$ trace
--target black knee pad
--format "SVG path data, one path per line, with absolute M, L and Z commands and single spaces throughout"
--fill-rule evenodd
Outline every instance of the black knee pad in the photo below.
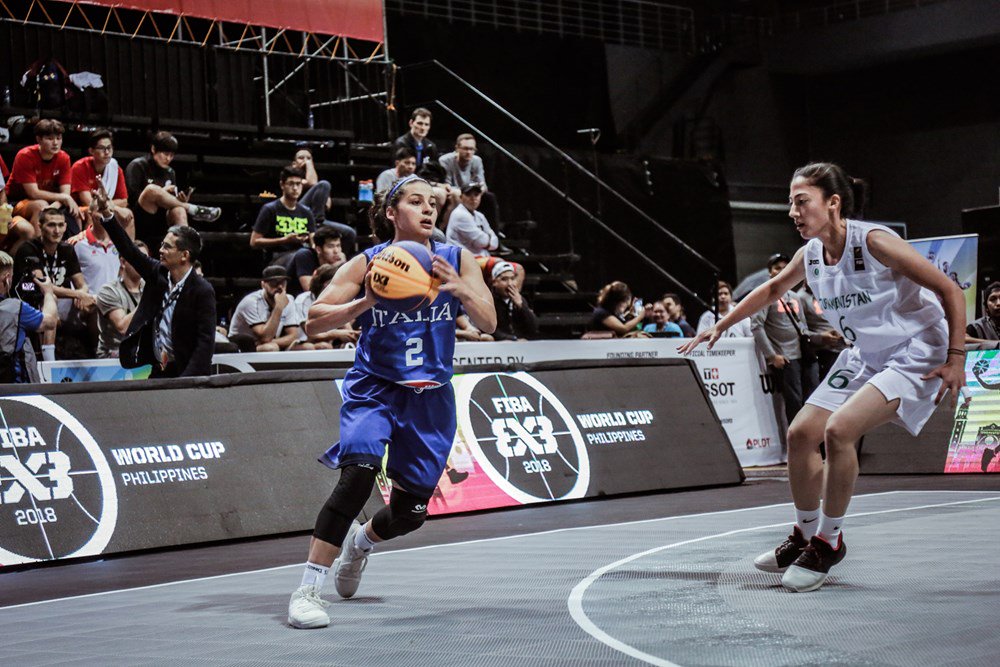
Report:
M 417 529 L 424 523 L 427 513 L 427 504 L 430 498 L 412 494 L 399 488 L 393 488 L 390 494 L 390 501 L 388 505 L 377 512 L 372 519 L 372 528 L 377 536 L 385 541 L 412 532 Z
M 377 472 L 374 466 L 367 464 L 343 466 L 340 472 L 340 478 L 333 492 L 320 511 L 316 521 L 313 536 L 336 546 L 341 546 L 351 524 L 360 513 L 371 494 Z

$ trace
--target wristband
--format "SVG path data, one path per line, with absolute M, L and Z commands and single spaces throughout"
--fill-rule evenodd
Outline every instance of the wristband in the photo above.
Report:
M 949 355 L 960 355 L 964 357 L 966 353 L 965 350 L 961 350 L 954 348 L 948 348 L 947 353 Z

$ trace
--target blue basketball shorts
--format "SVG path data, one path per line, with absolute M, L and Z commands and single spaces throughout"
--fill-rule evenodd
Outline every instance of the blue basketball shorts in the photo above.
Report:
M 431 497 L 447 464 L 456 432 L 456 411 L 453 385 L 447 383 L 438 388 L 419 391 L 352 369 L 347 374 L 343 383 L 343 403 L 340 414 L 340 439 L 318 460 L 334 470 L 347 465 L 367 463 L 380 468 L 388 444 L 387 475 L 410 493 Z

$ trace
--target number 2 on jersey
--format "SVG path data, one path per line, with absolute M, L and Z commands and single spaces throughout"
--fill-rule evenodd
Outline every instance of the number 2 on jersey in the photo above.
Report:
M 424 360 L 421 354 L 423 350 L 423 342 L 422 338 L 417 337 L 406 340 L 406 344 L 405 365 L 408 367 L 421 366 Z

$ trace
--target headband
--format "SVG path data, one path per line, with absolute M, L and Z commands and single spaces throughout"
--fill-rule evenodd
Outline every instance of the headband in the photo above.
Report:
M 406 183 L 418 180 L 427 183 L 427 181 L 415 174 L 411 174 L 398 180 L 391 188 L 386 197 L 386 202 L 389 202 L 398 189 Z

